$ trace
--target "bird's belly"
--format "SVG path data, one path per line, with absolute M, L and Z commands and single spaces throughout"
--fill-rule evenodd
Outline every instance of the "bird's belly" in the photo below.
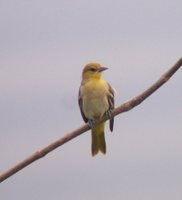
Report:
M 85 115 L 88 119 L 94 119 L 102 117 L 106 111 L 107 111 L 109 107 L 107 98 L 106 96 L 104 97 L 101 95 L 96 96 L 98 95 L 90 97 L 89 96 L 85 98 L 85 100 L 83 102 L 83 111 Z

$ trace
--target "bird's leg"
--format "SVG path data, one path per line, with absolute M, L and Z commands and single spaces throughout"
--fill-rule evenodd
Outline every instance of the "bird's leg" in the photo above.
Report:
M 111 118 L 112 116 L 112 110 L 110 109 L 106 111 L 104 115 L 105 116 L 108 118 Z
M 89 127 L 92 129 L 95 123 L 95 120 L 91 119 L 89 119 L 88 122 Z

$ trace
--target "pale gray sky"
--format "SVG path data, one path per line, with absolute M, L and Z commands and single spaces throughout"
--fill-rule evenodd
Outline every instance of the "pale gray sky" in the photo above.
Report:
M 141 0 L 132 1 L 106 0 L 79 1 L 60 0 L 47 1 L 39 0 L 0 0 L 0 130 L 0 171 L 1 173 L 39 149 L 60 137 L 65 133 L 73 130 L 83 124 L 77 103 L 77 96 L 80 83 L 80 77 L 83 66 L 90 61 L 97 61 L 110 69 L 103 74 L 105 78 L 117 91 L 116 106 L 141 92 L 156 80 L 171 66 L 182 56 L 182 4 L 181 0 L 168 1 L 160 0 L 147 1 Z M 102 200 L 119 199 L 132 200 L 162 200 L 181 200 L 182 196 L 182 159 L 181 155 L 182 149 L 182 105 L 182 72 L 180 69 L 169 82 L 143 103 L 135 109 L 116 118 L 114 133 L 110 133 L 106 129 L 107 156 L 100 155 L 92 159 L 90 151 L 90 131 L 59 148 L 44 158 L 34 163 L 0 184 L 0 197 L 4 200 L 17 199 L 21 200 L 60 199 L 88 200 L 97 199 Z

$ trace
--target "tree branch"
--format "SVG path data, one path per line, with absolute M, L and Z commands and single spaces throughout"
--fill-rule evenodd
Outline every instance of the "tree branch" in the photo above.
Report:
M 27 158 L 0 175 L 0 182 L 2 182 L 8 178 L 33 162 L 43 157 L 58 147 L 69 141 L 74 138 L 89 130 L 90 128 L 87 123 L 79 128 L 71 132 L 66 134 L 60 138 L 55 141 L 51 143 L 47 146 L 38 151 L 37 151 Z M 112 111 L 112 116 L 108 117 L 109 116 L 106 116 L 96 122 L 96 124 L 101 123 L 99 122 L 105 121 L 112 117 L 122 113 L 130 110 L 141 103 L 142 102 L 153 93 L 160 87 L 169 80 L 174 73 L 182 66 L 182 56 L 167 72 L 162 75 L 158 81 L 157 81 L 151 86 L 146 90 L 137 96 L 128 101 L 116 108 Z

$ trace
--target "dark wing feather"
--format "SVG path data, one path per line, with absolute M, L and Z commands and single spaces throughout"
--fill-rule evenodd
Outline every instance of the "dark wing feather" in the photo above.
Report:
M 114 108 L 114 98 L 115 92 L 113 88 L 111 87 L 109 83 L 107 83 L 109 88 L 108 103 L 109 101 L 109 111 L 112 111 Z M 110 127 L 111 133 L 113 131 L 114 123 L 114 117 L 110 119 Z
M 80 110 L 82 117 L 86 124 L 88 121 L 88 120 L 85 116 L 83 112 L 83 104 L 80 92 L 80 89 L 79 88 L 78 102 Z

